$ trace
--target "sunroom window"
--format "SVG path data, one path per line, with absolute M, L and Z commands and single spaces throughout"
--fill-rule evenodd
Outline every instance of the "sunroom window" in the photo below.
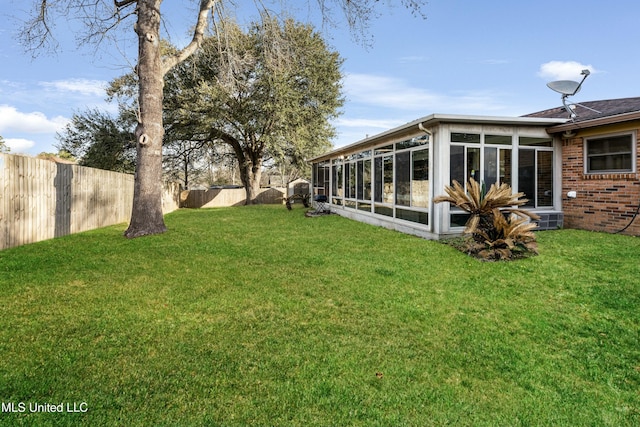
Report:
M 319 195 L 329 195 L 329 185 L 330 163 L 327 161 L 318 163 L 313 165 L 314 194 Z
M 339 198 L 343 198 L 343 163 L 339 160 L 334 160 L 332 164 L 332 184 L 333 182 L 332 191 L 332 196 Z
M 524 198 L 528 200 L 524 207 L 531 208 L 551 207 L 553 204 L 553 153 L 550 151 L 521 148 L 518 155 L 519 162 L 518 167 L 519 191 L 524 193 Z
M 553 155 L 552 140 L 548 138 L 519 137 L 519 142 L 520 148 L 518 156 L 518 191 L 524 193 L 524 198 L 529 201 L 523 206 L 529 208 L 553 207 Z

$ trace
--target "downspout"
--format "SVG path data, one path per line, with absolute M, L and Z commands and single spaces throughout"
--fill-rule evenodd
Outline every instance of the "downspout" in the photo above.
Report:
M 422 122 L 421 122 L 419 123 L 418 124 L 418 129 L 423 132 L 427 134 L 430 138 L 432 136 L 432 132 L 427 129 L 423 126 Z
M 435 219 L 441 217 L 435 214 L 435 207 L 433 203 L 433 195 L 435 190 L 434 185 L 434 181 L 430 175 L 429 184 L 429 193 L 431 196 L 429 202 L 428 223 L 428 231 L 431 233 L 435 233 L 436 229 L 440 231 L 440 227 L 436 227 Z M 425 128 L 422 122 L 418 122 L 418 129 L 423 132 L 429 136 L 429 175 L 433 174 L 433 161 L 434 163 L 432 146 L 433 142 L 433 133 L 429 129 Z

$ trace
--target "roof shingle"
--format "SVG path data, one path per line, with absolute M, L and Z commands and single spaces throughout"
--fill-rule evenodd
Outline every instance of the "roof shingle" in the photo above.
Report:
M 631 97 L 629 98 L 623 98 L 606 100 L 590 101 L 572 104 L 576 106 L 574 112 L 576 116 L 572 122 L 579 122 L 640 111 L 640 97 Z M 569 118 L 565 107 L 556 107 L 554 108 L 533 113 L 522 116 L 523 117 L 548 118 Z

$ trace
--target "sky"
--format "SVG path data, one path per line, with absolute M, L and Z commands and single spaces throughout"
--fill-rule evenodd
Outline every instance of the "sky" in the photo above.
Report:
M 640 65 L 640 33 L 637 29 L 640 4 L 637 0 L 584 0 L 577 2 L 550 0 L 429 0 L 422 10 L 426 18 L 413 15 L 396 0 L 379 1 L 378 17 L 372 20 L 365 36 L 367 44 L 336 13 L 333 26 L 321 22 L 313 1 L 290 0 L 288 12 L 300 21 L 313 23 L 332 49 L 340 53 L 344 61 L 342 69 L 345 102 L 340 115 L 333 123 L 337 132 L 333 147 L 346 145 L 433 113 L 499 116 L 518 116 L 562 105 L 560 95 L 546 87 L 546 83 L 557 80 L 580 80 L 583 68 L 591 72 L 579 93 L 570 99 L 575 102 L 640 96 L 638 80 Z M 19 42 L 20 19 L 25 17 L 35 0 L 0 0 L 0 133 L 13 153 L 36 155 L 41 152 L 58 152 L 56 134 L 61 131 L 73 115 L 94 107 L 115 112 L 116 106 L 106 103 L 104 89 L 109 81 L 130 71 L 135 61 L 136 46 L 133 37 L 133 21 L 99 46 L 79 44 L 74 36 L 82 23 L 65 19 L 58 20 L 54 29 L 58 44 L 58 52 L 43 51 L 34 59 Z M 165 35 L 178 45 L 185 43 L 195 19 L 194 8 L 197 0 L 165 0 L 162 5 Z M 256 19 L 254 0 L 235 0 L 243 14 L 241 20 Z

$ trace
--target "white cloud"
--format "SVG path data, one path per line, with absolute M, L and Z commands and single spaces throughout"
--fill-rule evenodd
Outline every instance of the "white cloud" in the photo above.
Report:
M 396 120 L 374 119 L 360 119 L 344 118 L 340 118 L 336 120 L 332 123 L 336 126 L 351 128 L 376 128 L 386 130 L 397 126 L 403 123 Z
M 581 74 L 582 70 L 588 70 L 592 73 L 599 72 L 591 65 L 587 65 L 574 61 L 551 61 L 541 65 L 538 74 L 541 77 L 550 80 L 581 80 Z
M 421 88 L 415 88 L 410 86 L 404 81 L 396 78 L 376 75 L 362 74 L 346 74 L 344 85 L 347 97 L 352 101 L 382 106 L 395 109 L 408 110 L 419 108 L 424 108 L 425 106 L 437 104 L 438 96 L 427 91 Z
M 505 59 L 485 59 L 487 60 L 482 60 L 481 63 L 487 65 L 501 65 L 510 63 L 510 61 Z
M 364 74 L 348 74 L 343 82 L 348 101 L 393 110 L 405 112 L 410 111 L 414 114 L 423 115 L 434 113 L 483 114 L 489 111 L 497 112 L 506 108 L 500 101 L 501 94 L 490 90 L 458 91 L 451 94 L 435 93 L 423 88 L 413 87 L 403 80 L 397 78 L 385 76 Z
M 67 80 L 60 80 L 49 82 L 40 82 L 39 84 L 47 89 L 62 92 L 73 92 L 85 96 L 90 96 L 105 97 L 105 89 L 107 86 L 107 82 L 101 80 L 79 79 L 69 79 Z
M 439 93 L 420 87 L 416 87 L 405 80 L 390 76 L 359 73 L 350 73 L 345 76 L 343 84 L 347 101 L 345 108 L 350 113 L 333 121 L 337 131 L 337 136 L 334 143 L 337 148 L 404 124 L 420 117 L 434 113 L 453 114 L 476 114 L 480 115 L 493 114 L 498 115 L 511 113 L 509 107 L 502 100 L 510 94 L 488 90 L 459 90 Z
M 57 116 L 52 118 L 47 118 L 46 115 L 40 112 L 34 112 L 26 113 L 18 111 L 16 108 L 5 104 L 0 106 L 0 135 L 4 133 L 11 132 L 38 133 L 45 133 L 56 132 L 62 129 L 68 123 L 68 119 L 61 116 Z
M 365 138 L 382 132 L 386 130 L 391 129 L 406 123 L 406 120 L 381 119 L 371 118 L 373 119 L 352 118 L 342 117 L 333 121 L 332 125 L 336 126 L 337 134 L 333 142 L 335 147 L 339 147 L 350 144 Z
M 427 61 L 430 58 L 423 56 L 414 55 L 412 56 L 408 56 L 400 57 L 399 60 L 402 63 L 418 63 Z
M 6 144 L 10 149 L 10 154 L 22 153 L 27 151 L 35 145 L 35 142 L 31 140 L 19 138 L 8 138 L 4 140 Z

